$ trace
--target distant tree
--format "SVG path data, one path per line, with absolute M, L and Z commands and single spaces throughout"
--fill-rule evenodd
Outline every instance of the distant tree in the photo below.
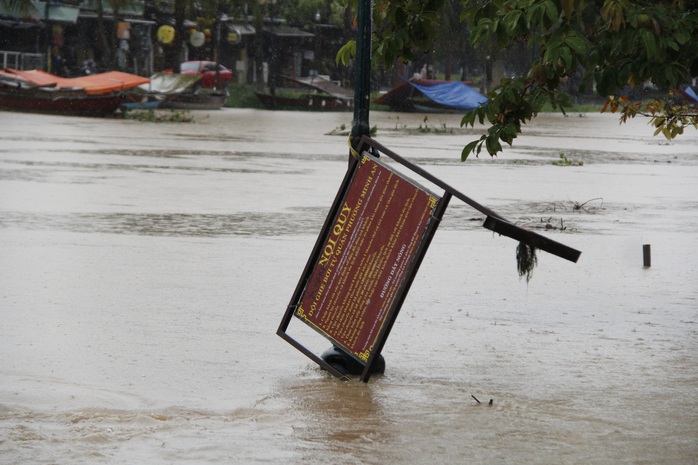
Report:
M 342 20 L 343 8 L 341 2 L 337 0 L 296 0 L 279 2 L 280 15 L 292 26 L 309 29 L 313 28 L 316 23 L 330 24 L 338 27 L 342 27 Z
M 572 77 L 579 77 L 579 90 L 591 88 L 608 100 L 602 111 L 619 112 L 621 122 L 638 115 L 647 115 L 659 133 L 670 139 L 682 134 L 686 126 L 698 127 L 698 115 L 695 109 L 676 98 L 676 90 L 698 74 L 698 0 L 461 0 L 464 8 L 460 18 L 470 26 L 470 44 L 478 46 L 494 41 L 501 50 L 524 41 L 536 55 L 524 75 L 503 79 L 488 93 L 489 105 L 466 113 L 462 125 L 474 125 L 477 120 L 490 126 L 481 138 L 466 145 L 462 152 L 463 161 L 473 152 L 479 154 L 483 148 L 492 156 L 502 151 L 502 142 L 511 145 L 525 123 L 533 118 L 547 103 L 562 111 L 571 104 L 566 83 Z M 443 24 L 442 10 L 447 0 L 382 0 L 375 3 L 373 18 L 374 22 L 373 55 L 376 63 L 390 66 L 395 59 L 412 60 L 422 51 L 428 51 Z M 647 82 L 667 91 L 656 98 L 638 101 L 631 99 L 629 90 L 637 89 Z M 347 61 L 355 44 L 348 43 L 338 54 L 338 60 Z

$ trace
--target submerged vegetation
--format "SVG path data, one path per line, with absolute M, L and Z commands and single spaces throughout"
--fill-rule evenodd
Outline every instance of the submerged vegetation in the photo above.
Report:
M 185 110 L 156 111 L 152 109 L 146 110 L 131 110 L 123 112 L 123 118 L 133 120 L 144 122 L 152 122 L 156 123 L 167 122 L 189 123 L 194 122 L 194 118 L 192 114 Z
M 564 153 L 560 153 L 559 156 L 559 160 L 553 161 L 552 164 L 556 166 L 583 166 L 585 162 L 579 161 L 575 161 L 568 159 L 566 155 Z

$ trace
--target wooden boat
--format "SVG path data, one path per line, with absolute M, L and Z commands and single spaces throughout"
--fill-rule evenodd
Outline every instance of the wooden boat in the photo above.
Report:
M 352 109 L 351 103 L 343 101 L 339 101 L 331 97 L 321 96 L 311 94 L 306 97 L 295 97 L 273 96 L 270 94 L 255 92 L 256 96 L 264 105 L 267 109 L 278 110 L 300 110 L 331 111 L 342 111 Z
M 325 79 L 315 77 L 305 78 L 295 78 L 283 77 L 287 80 L 296 85 L 298 89 L 305 89 L 296 91 L 298 95 L 290 96 L 285 93 L 274 95 L 267 93 L 255 92 L 256 97 L 269 109 L 280 110 L 303 110 L 326 111 L 340 111 L 351 110 L 353 105 L 353 92 L 337 85 Z
M 197 83 L 202 76 L 174 73 L 167 73 L 161 72 L 151 76 L 148 84 L 144 84 L 139 86 L 141 100 L 125 107 L 129 109 L 134 108 L 155 108 L 193 110 L 216 110 L 223 107 L 227 99 L 227 92 L 211 91 L 200 88 Z
M 12 86 L 0 82 L 0 110 L 4 110 L 87 116 L 104 116 L 114 113 L 125 99 L 122 93 L 113 93 L 98 95 L 89 95 L 82 89 L 65 89 Z
M 159 107 L 164 99 L 163 97 L 155 94 L 131 92 L 126 94 L 124 100 L 120 106 L 121 110 L 146 110 L 155 109 Z
M 388 106 L 394 111 L 417 112 L 442 112 L 470 110 L 487 103 L 487 98 L 483 96 L 468 86 L 468 82 L 456 81 L 449 81 L 422 79 L 413 79 L 401 83 L 383 95 L 374 100 L 375 104 Z
M 76 78 L 63 78 L 38 70 L 21 71 L 9 69 L 0 72 L 0 109 L 17 111 L 40 112 L 70 115 L 102 116 L 114 113 L 123 102 L 125 97 L 123 91 L 148 81 L 147 78 L 115 71 Z
M 217 110 L 223 107 L 227 99 L 227 95 L 222 92 L 182 92 L 169 95 L 160 103 L 160 108 L 194 110 Z

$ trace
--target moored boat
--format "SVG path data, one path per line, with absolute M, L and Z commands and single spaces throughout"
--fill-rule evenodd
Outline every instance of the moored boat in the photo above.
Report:
M 102 116 L 114 113 L 125 100 L 124 91 L 150 81 L 146 78 L 116 71 L 75 78 L 64 78 L 38 70 L 23 71 L 11 69 L 0 70 L 0 109 L 6 110 L 49 113 L 71 115 Z
M 448 81 L 424 79 L 413 79 L 401 83 L 383 95 L 374 100 L 375 104 L 390 106 L 391 110 L 411 112 L 419 111 L 428 112 L 470 110 L 486 104 L 488 99 L 461 81 Z
M 223 107 L 227 99 L 227 95 L 222 92 L 182 92 L 167 96 L 160 105 L 160 108 L 194 110 L 216 110 Z
M 13 87 L 0 83 L 0 110 L 4 110 L 85 116 L 104 116 L 114 113 L 125 99 L 122 93 L 114 93 L 98 95 L 89 95 L 81 89 L 31 88 Z
M 263 103 L 266 108 L 276 110 L 303 110 L 326 111 L 340 111 L 351 110 L 353 106 L 353 92 L 341 87 L 326 79 L 316 77 L 302 78 L 295 78 L 283 77 L 297 87 L 293 90 L 294 95 L 287 95 L 287 91 L 271 93 L 254 92 L 258 99 Z
M 258 92 L 254 92 L 258 99 L 263 103 L 266 108 L 276 110 L 316 110 L 335 111 L 350 110 L 352 107 L 349 101 L 336 99 L 331 96 L 312 94 L 300 97 L 294 97 L 274 95 Z

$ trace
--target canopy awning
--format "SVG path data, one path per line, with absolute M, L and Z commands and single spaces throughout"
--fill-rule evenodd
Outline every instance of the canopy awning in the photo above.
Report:
M 77 20 L 80 10 L 79 6 L 67 5 L 55 2 L 48 2 L 36 0 L 32 0 L 24 9 L 16 8 L 10 8 L 10 6 L 0 2 L 0 17 L 25 21 L 48 21 L 75 24 Z
M 33 0 L 32 3 L 38 12 L 39 16 L 39 19 L 49 21 L 73 24 L 77 23 L 77 19 L 80 11 L 79 7 L 57 3 Z
M 270 26 L 265 26 L 264 29 L 265 32 L 272 34 L 278 37 L 293 38 L 311 38 L 315 37 L 315 34 L 305 31 L 300 30 L 299 28 L 282 25 L 277 25 L 272 27 Z

